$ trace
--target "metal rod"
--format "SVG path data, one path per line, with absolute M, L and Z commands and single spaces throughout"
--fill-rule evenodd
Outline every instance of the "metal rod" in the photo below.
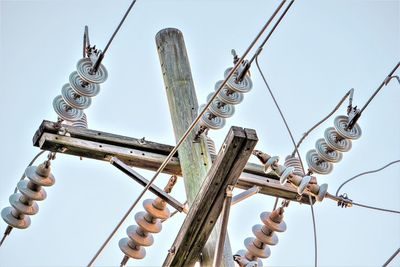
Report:
M 231 203 L 231 205 L 234 205 L 256 194 L 260 191 L 260 187 L 258 186 L 253 186 L 253 187 L 246 190 L 237 195 L 233 196 Z
M 361 116 L 361 115 L 366 108 L 372 100 L 383 87 L 383 86 L 387 84 L 387 81 L 388 77 L 391 77 L 400 65 L 400 60 L 388 75 L 387 75 L 383 81 L 379 86 L 368 100 L 365 105 L 361 108 L 360 112 L 350 121 L 347 128 L 350 129 L 353 127 Z
M 110 161 L 111 164 L 116 167 L 124 173 L 143 186 L 149 185 L 148 184 L 148 180 L 135 171 L 116 157 L 112 157 Z M 155 185 L 151 184 L 149 191 L 155 194 L 155 195 L 163 200 L 177 210 L 177 211 L 182 212 L 186 210 L 185 205 L 180 203 L 180 202 L 171 196 Z
M 382 266 L 383 267 L 389 266 L 388 265 L 400 252 L 400 248 L 398 248 L 395 252 Z
M 11 232 L 13 228 L 14 227 L 8 226 L 7 225 L 6 231 L 5 229 L 4 235 L 0 242 L 0 248 L 6 238 Z
M 269 25 L 272 20 L 286 1 L 287 0 L 283 0 L 271 17 L 263 27 L 254 39 L 246 50 L 243 55 L 234 66 L 223 81 L 218 89 L 210 99 L 203 109 L 197 117 L 192 123 L 183 135 L 176 145 L 171 151 L 164 161 L 160 166 L 150 181 L 127 211 L 99 249 L 89 263 L 88 266 L 91 266 L 114 235 L 129 215 L 133 209 L 137 204 L 141 198 L 146 192 L 157 177 L 166 166 L 178 149 L 186 139 L 190 133 L 199 121 L 213 101 L 220 92 L 224 86 L 234 73 L 243 61 L 244 59 L 264 32 Z
M 294 0 L 291 0 L 291 1 L 286 8 L 277 21 L 274 25 L 270 32 L 269 33 L 263 41 L 249 62 L 249 65 L 253 62 L 256 57 L 260 54 L 263 48 L 263 47 L 269 39 L 270 37 L 277 27 L 288 11 L 294 2 Z
M 234 186 L 230 185 L 229 184 L 226 190 L 226 196 L 224 202 L 222 214 L 222 218 L 221 229 L 220 234 L 218 238 L 217 245 L 215 252 L 213 263 L 213 267 L 219 267 L 222 259 L 224 249 L 224 245 L 227 232 L 227 225 L 229 220 L 229 216 L 232 197 L 232 193 Z
M 114 38 L 117 33 L 121 27 L 129 13 L 136 2 L 136 0 L 133 0 L 132 2 L 125 13 L 119 24 L 109 40 L 102 53 L 105 54 Z

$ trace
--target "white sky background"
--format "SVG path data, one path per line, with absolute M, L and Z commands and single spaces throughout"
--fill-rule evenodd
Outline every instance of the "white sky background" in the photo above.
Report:
M 204 103 L 216 81 L 222 79 L 225 69 L 233 64 L 230 51 L 233 47 L 241 54 L 278 5 L 278 1 L 138 1 L 110 48 L 104 62 L 110 76 L 87 111 L 90 128 L 173 145 L 175 141 L 154 39 L 155 34 L 164 27 L 176 27 L 183 32 L 190 60 L 199 103 Z M 400 1 L 323 1 L 297 0 L 260 55 L 260 63 L 294 134 L 296 141 L 310 127 L 328 113 L 351 87 L 355 87 L 354 104 L 362 106 L 400 58 Z M 39 150 L 32 146 L 31 139 L 43 119 L 56 120 L 51 101 L 61 90 L 82 54 L 83 25 L 89 25 L 91 43 L 102 49 L 131 1 L 1 1 L 0 5 L 1 11 L 0 83 L 1 93 L 0 120 L 2 125 L 0 207 L 9 206 L 8 199 L 26 165 Z M 39 204 L 40 212 L 32 218 L 32 224 L 27 230 L 14 230 L 0 249 L 0 266 L 85 266 L 143 188 L 108 163 L 59 154 L 52 166 L 57 183 L 47 190 L 48 198 Z M 319 266 L 381 266 L 400 245 L 400 216 L 356 207 L 345 209 L 337 208 L 334 202 L 327 200 L 315 206 L 318 237 Z M 359 121 L 363 135 L 344 156 L 329 176 L 318 176 L 319 183 L 328 183 L 331 194 L 346 179 L 360 172 L 377 168 L 400 157 L 400 86 L 394 79 L 371 103 Z M 256 148 L 283 158 L 292 151 L 292 144 L 275 107 L 254 65 L 251 70 L 254 88 L 236 108 L 236 113 L 222 130 L 209 132 L 219 146 L 232 125 L 256 129 L 260 140 Z M 278 234 L 280 243 L 272 249 L 271 257 L 263 262 L 268 266 L 313 266 L 314 253 L 310 206 L 291 203 L 285 214 L 288 231 Z M 379 173 L 362 177 L 343 188 L 354 201 L 400 211 L 400 165 L 394 165 Z M 259 213 L 273 209 L 274 197 L 257 195 L 233 207 L 228 226 L 233 252 L 244 248 L 243 240 L 252 235 L 251 226 L 260 223 Z M 161 266 L 185 216 L 180 214 L 164 224 L 162 233 L 155 235 L 155 245 L 146 249 L 147 257 L 142 261 L 129 260 L 131 266 Z M 100 266 L 116 266 L 124 256 L 118 247 L 118 240 L 126 236 L 125 229 L 134 222 L 133 214 L 144 209 L 138 206 L 95 263 Z M 308 137 L 300 148 L 303 159 L 327 127 L 333 126 L 333 117 Z M 183 202 L 185 198 L 182 179 L 171 194 Z M 163 175 L 155 183 L 164 187 L 168 177 Z M 336 114 L 345 114 L 347 101 Z M 1 235 L 7 225 L 1 219 L 0 226 Z M 153 173 L 138 169 L 144 175 L 149 178 Z M 400 256 L 392 264 L 400 266 Z

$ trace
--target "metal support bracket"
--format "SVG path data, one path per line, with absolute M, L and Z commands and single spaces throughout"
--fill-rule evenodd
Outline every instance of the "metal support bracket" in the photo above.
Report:
M 116 157 L 112 157 L 110 161 L 110 163 L 126 174 L 137 182 L 143 186 L 147 186 L 149 182 L 149 181 L 131 168 Z M 187 207 L 155 185 L 151 183 L 149 190 L 150 191 L 180 212 L 188 213 Z

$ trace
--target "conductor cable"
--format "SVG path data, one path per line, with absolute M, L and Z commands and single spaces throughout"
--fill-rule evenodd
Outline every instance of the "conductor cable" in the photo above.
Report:
M 236 63 L 215 92 L 209 100 L 203 109 L 194 120 L 169 154 L 165 159 L 149 182 L 136 199 L 110 234 L 91 260 L 87 266 L 91 266 L 120 227 L 143 196 L 161 172 L 166 166 L 182 144 L 187 138 L 213 101 L 223 88 L 224 86 L 238 68 L 242 63 L 247 55 L 254 46 L 269 25 L 272 20 L 281 8 L 286 1 L 287 0 L 283 0 L 270 18 L 262 28 L 246 50 L 243 55 Z

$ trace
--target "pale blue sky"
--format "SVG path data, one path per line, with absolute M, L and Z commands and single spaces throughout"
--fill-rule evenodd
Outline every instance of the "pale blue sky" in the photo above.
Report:
M 139 1 L 111 46 L 104 61 L 110 75 L 87 112 L 90 128 L 170 144 L 175 143 L 154 38 L 155 34 L 164 27 L 177 27 L 183 32 L 190 60 L 199 103 L 203 104 L 217 81 L 222 79 L 225 69 L 231 66 L 230 50 L 234 48 L 241 54 L 277 6 L 279 1 Z M 351 87 L 355 87 L 354 104 L 361 107 L 400 58 L 400 1 L 335 0 L 331 1 L 297 0 L 270 40 L 260 57 L 260 63 L 297 140 L 312 125 L 328 113 Z M 0 192 L 0 208 L 8 206 L 8 199 L 26 165 L 39 150 L 32 145 L 31 139 L 43 119 L 56 120 L 51 104 L 81 57 L 83 26 L 89 25 L 91 42 L 102 49 L 131 1 L 8 1 L 0 0 L 0 86 L 2 97 L 0 108 L 2 151 L 0 158 L 2 169 Z M 32 218 L 32 224 L 27 230 L 14 230 L 0 249 L 0 266 L 85 266 L 142 189 L 108 163 L 62 155 L 58 156 L 52 167 L 57 183 L 47 190 L 48 198 L 39 204 L 40 212 Z M 400 216 L 360 208 L 340 209 L 332 201 L 327 200 L 315 206 L 320 266 L 380 266 L 400 245 Z M 374 99 L 360 120 L 363 135 L 328 176 L 318 176 L 319 183 L 329 183 L 329 192 L 334 193 L 342 181 L 360 172 L 377 168 L 393 160 L 400 159 L 400 85 L 393 81 Z M 284 158 L 293 149 L 288 135 L 254 65 L 252 71 L 253 89 L 236 109 L 236 113 L 222 130 L 209 132 L 219 146 L 231 125 L 256 129 L 260 140 L 256 148 Z M 271 257 L 263 262 L 268 266 L 313 266 L 314 253 L 310 206 L 292 203 L 284 215 L 289 230 L 278 235 L 281 242 L 272 249 Z M 351 198 L 361 203 L 400 210 L 400 165 L 394 165 L 377 174 L 362 177 L 344 188 Z M 263 195 L 257 195 L 233 207 L 228 227 L 233 252 L 244 248 L 242 240 L 252 235 L 251 226 L 260 223 L 259 214 L 272 209 L 274 198 Z M 161 233 L 156 235 L 154 245 L 147 249 L 147 257 L 142 261 L 129 260 L 129 266 L 160 266 L 184 218 L 182 214 L 166 222 Z M 126 236 L 125 228 L 134 222 L 133 215 L 143 208 L 138 206 L 95 264 L 101 266 L 118 265 L 123 256 L 118 247 L 118 240 Z M 308 137 L 300 149 L 303 156 L 333 123 L 333 117 Z M 181 179 L 172 195 L 183 202 L 185 198 Z M 167 182 L 167 176 L 161 176 L 155 183 L 162 186 Z M 148 178 L 153 173 L 136 169 Z M 346 104 L 336 113 L 345 115 Z M 0 232 L 4 231 L 6 224 L 0 220 Z M 392 266 L 400 266 L 399 256 Z

